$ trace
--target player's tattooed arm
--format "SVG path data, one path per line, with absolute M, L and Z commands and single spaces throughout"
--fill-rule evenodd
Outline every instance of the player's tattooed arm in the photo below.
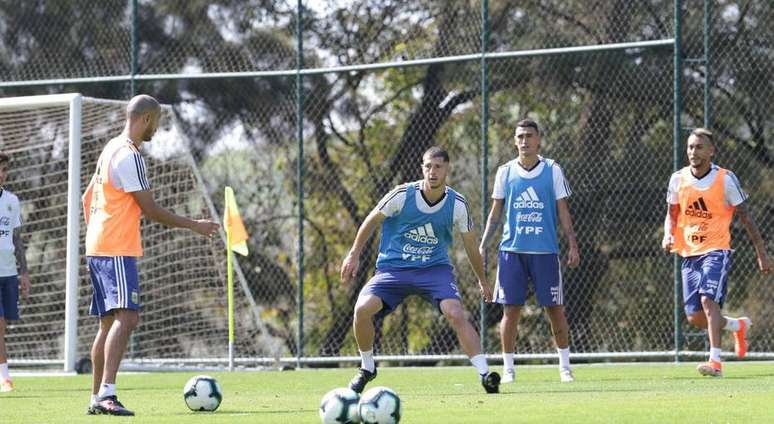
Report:
M 574 233 L 572 218 L 567 200 L 565 197 L 557 201 L 558 216 L 566 239 L 568 243 L 567 264 L 572 268 L 577 267 L 580 263 L 580 255 L 575 232 Z
M 387 218 L 379 209 L 374 209 L 366 218 L 359 228 L 352 246 L 342 263 L 340 274 L 341 279 L 344 284 L 348 284 L 350 280 L 356 276 L 359 268 L 359 259 L 362 252 L 368 241 L 375 230 Z
M 479 248 L 480 255 L 484 256 L 486 248 L 488 248 L 494 239 L 501 222 L 503 210 L 504 199 L 493 199 L 492 207 L 488 216 L 486 225 Z
M 26 258 L 26 248 L 20 234 L 19 228 L 13 230 L 13 242 L 15 250 L 15 255 L 19 274 L 28 274 L 28 270 Z
M 767 254 L 763 238 L 754 220 L 747 207 L 744 203 L 742 203 L 736 206 L 736 212 L 745 228 L 751 240 L 756 252 L 759 269 L 764 273 L 768 273 L 774 271 L 771 258 Z
M 20 234 L 19 228 L 13 229 L 13 236 L 12 238 L 14 246 L 21 290 L 24 297 L 28 297 L 30 288 L 29 275 L 26 258 L 26 248 Z
M 677 218 L 679 214 L 680 208 L 679 204 L 667 204 L 668 207 L 664 223 L 664 237 L 662 241 L 662 248 L 666 253 L 670 253 L 674 243 L 674 230 L 677 222 Z

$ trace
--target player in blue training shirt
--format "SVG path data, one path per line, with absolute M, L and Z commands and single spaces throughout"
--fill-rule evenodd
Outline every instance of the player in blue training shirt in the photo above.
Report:
M 373 356 L 374 318 L 383 316 L 396 309 L 407 296 L 416 294 L 435 305 L 447 319 L 457 334 L 462 348 L 480 375 L 481 382 L 487 393 L 498 393 L 500 375 L 489 371 L 485 355 L 481 353 L 479 336 L 467 318 L 467 312 L 463 306 L 448 255 L 454 227 L 460 232 L 468 258 L 478 279 L 479 288 L 485 301 L 490 301 L 492 292 L 485 279 L 483 260 L 477 249 L 477 241 L 464 197 L 444 184 L 450 167 L 448 152 L 439 147 L 432 147 L 424 153 L 422 165 L 423 180 L 400 185 L 386 195 L 360 226 L 352 247 L 341 268 L 341 279 L 346 285 L 358 272 L 360 255 L 372 233 L 381 223 L 382 233 L 375 274 L 361 290 L 354 312 L 354 333 L 362 360 L 360 369 L 350 383 L 350 388 L 359 393 L 377 374 Z
M 493 189 L 493 202 L 479 250 L 483 257 L 486 248 L 493 239 L 505 210 L 506 219 L 499 248 L 497 281 L 494 294 L 496 302 L 504 305 L 500 331 L 504 366 L 502 383 L 511 383 L 515 380 L 514 358 L 517 330 L 521 309 L 526 300 L 529 282 L 533 285 L 537 301 L 547 312 L 559 356 L 561 382 L 570 382 L 574 380 L 569 361 L 569 329 L 565 315 L 557 229 L 557 214 L 568 242 L 568 253 L 567 264 L 575 268 L 579 263 L 579 253 L 566 198 L 570 195 L 571 191 L 558 164 L 551 160 L 539 156 L 540 134 L 537 123 L 528 119 L 518 122 L 515 134 L 515 144 L 518 151 L 517 158 L 498 168 Z

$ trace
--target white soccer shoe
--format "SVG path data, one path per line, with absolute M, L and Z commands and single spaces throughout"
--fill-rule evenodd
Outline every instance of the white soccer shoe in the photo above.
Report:
M 560 370 L 560 380 L 563 384 L 564 383 L 574 382 L 575 380 L 574 376 L 570 368 L 563 368 L 561 369 Z
M 500 384 L 507 384 L 514 383 L 515 381 L 515 370 L 511 368 L 512 369 L 503 369 L 503 374 L 501 379 Z

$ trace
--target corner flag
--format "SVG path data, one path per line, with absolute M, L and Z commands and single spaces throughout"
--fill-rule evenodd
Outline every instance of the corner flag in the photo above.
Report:
M 225 186 L 224 228 L 226 233 L 227 261 L 227 284 L 229 347 L 229 370 L 233 372 L 234 366 L 234 349 L 235 333 L 234 310 L 233 267 L 233 251 L 245 256 L 249 255 L 246 242 L 248 237 L 237 206 L 234 193 L 231 187 Z
M 244 256 L 248 256 L 248 250 L 246 242 L 248 237 L 238 209 L 233 190 L 230 186 L 226 186 L 225 191 L 224 226 L 226 231 L 228 244 L 227 248 Z

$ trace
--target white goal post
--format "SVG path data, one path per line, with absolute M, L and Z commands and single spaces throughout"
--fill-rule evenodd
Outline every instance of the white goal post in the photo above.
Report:
M 66 106 L 69 111 L 67 200 L 66 259 L 65 292 L 64 356 L 64 371 L 68 372 L 73 371 L 76 362 L 78 302 L 77 292 L 79 269 L 80 217 L 80 177 L 81 117 L 82 95 L 75 93 L 66 94 L 2 98 L 0 102 L 0 112 L 40 108 L 55 106 Z

